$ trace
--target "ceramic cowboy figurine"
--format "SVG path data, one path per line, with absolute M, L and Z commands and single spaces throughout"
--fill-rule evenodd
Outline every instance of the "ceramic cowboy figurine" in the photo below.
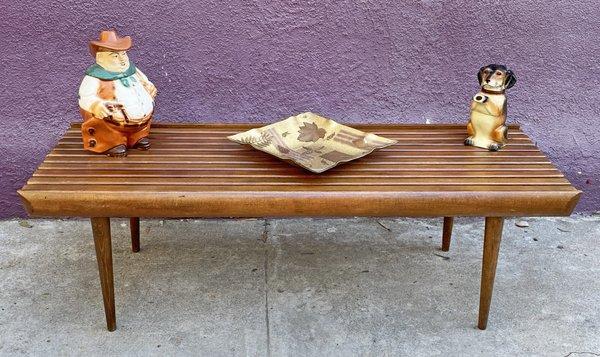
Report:
M 154 98 L 157 93 L 155 86 L 148 80 L 146 76 L 129 61 L 126 51 L 131 47 L 132 43 L 130 36 L 119 37 L 114 30 L 100 32 L 99 40 L 94 40 L 89 43 L 90 51 L 97 63 L 89 67 L 79 89 L 79 106 L 83 118 L 82 131 L 84 149 L 94 152 L 106 154 L 110 156 L 126 156 L 128 148 L 136 148 L 142 150 L 150 149 L 150 142 L 148 138 L 154 105 Z
M 516 78 L 514 74 L 504 66 L 500 65 L 491 64 L 481 68 L 478 74 L 478 80 L 482 89 L 472 98 L 470 118 L 467 129 L 469 137 L 465 140 L 464 144 L 479 147 L 493 151 L 497 151 L 507 144 L 508 138 L 507 136 L 508 128 L 505 124 L 506 118 L 506 101 L 505 90 L 511 88 L 516 82 Z

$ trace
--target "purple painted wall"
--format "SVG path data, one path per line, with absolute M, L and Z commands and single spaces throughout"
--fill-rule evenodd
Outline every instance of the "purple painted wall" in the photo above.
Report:
M 38 0 L 26 2 L 0 2 L 0 104 L 0 217 L 24 215 L 16 193 L 70 123 L 79 119 L 75 96 L 84 70 L 92 61 L 87 48 L 88 39 L 97 37 L 99 29 L 113 27 L 135 39 L 130 56 L 159 88 L 156 121 L 235 122 L 249 121 L 266 122 L 310 109 L 346 123 L 369 122 L 418 123 L 467 122 L 469 100 L 477 89 L 476 72 L 482 64 L 505 63 L 517 73 L 518 83 L 509 93 L 509 122 L 519 124 L 584 193 L 579 211 L 600 210 L 600 121 L 599 117 L 600 87 L 600 9 L 595 0 L 550 2 L 541 0 L 483 1 L 429 1 L 241 0 L 157 1 L 115 2 Z

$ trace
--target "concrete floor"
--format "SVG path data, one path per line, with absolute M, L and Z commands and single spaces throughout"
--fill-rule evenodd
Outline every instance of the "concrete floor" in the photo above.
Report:
M 600 356 L 600 215 L 550 219 L 528 219 L 530 228 L 516 228 L 514 219 L 506 221 L 488 330 L 476 330 L 482 244 L 483 220 L 457 219 L 450 253 L 440 252 L 441 219 L 404 219 L 188 220 L 142 221 L 142 252 L 133 255 L 130 251 L 128 229 L 123 219 L 112 222 L 118 331 L 107 333 L 89 221 L 65 220 L 0 221 L 0 355 L 80 355 L 335 356 L 513 356 L 517 355 L 576 356 Z

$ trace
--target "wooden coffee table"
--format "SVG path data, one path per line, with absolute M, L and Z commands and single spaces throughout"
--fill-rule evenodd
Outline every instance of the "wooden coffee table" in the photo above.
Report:
M 442 249 L 449 250 L 453 216 L 485 216 L 485 229 L 478 328 L 485 329 L 487 324 L 504 216 L 563 216 L 571 214 L 582 192 L 576 190 L 516 125 L 509 128 L 510 144 L 500 152 L 490 152 L 462 145 L 467 130 L 461 125 L 355 125 L 357 129 L 396 139 L 400 142 L 353 162 L 341 165 L 322 174 L 313 174 L 248 147 L 229 142 L 225 136 L 263 125 L 253 124 L 180 124 L 154 125 L 152 131 L 152 149 L 146 152 L 132 151 L 127 158 L 112 158 L 83 151 L 79 124 L 73 124 L 19 193 L 29 214 L 33 216 L 91 217 L 108 330 L 116 330 L 110 224 L 112 217 L 131 217 L 132 251 L 139 251 L 139 217 L 318 217 L 373 216 L 444 217 Z

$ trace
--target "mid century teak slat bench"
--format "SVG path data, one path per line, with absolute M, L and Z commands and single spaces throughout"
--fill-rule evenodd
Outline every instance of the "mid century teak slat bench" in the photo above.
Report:
M 91 218 L 108 330 L 116 330 L 110 224 L 111 217 L 131 217 L 132 250 L 139 251 L 139 217 L 218 217 L 379 216 L 444 216 L 442 250 L 449 249 L 454 216 L 485 216 L 485 228 L 478 328 L 485 329 L 487 324 L 504 216 L 569 216 L 581 195 L 536 147 L 517 126 L 510 126 L 510 144 L 499 152 L 490 152 L 462 145 L 467 130 L 461 125 L 357 125 L 358 129 L 397 139 L 398 143 L 355 161 L 341 165 L 322 174 L 314 174 L 247 147 L 227 141 L 226 136 L 260 125 L 202 124 L 153 125 L 151 151 L 131 151 L 127 158 L 112 158 L 83 151 L 79 124 L 73 124 L 19 193 L 29 213 L 34 216 L 70 216 Z

